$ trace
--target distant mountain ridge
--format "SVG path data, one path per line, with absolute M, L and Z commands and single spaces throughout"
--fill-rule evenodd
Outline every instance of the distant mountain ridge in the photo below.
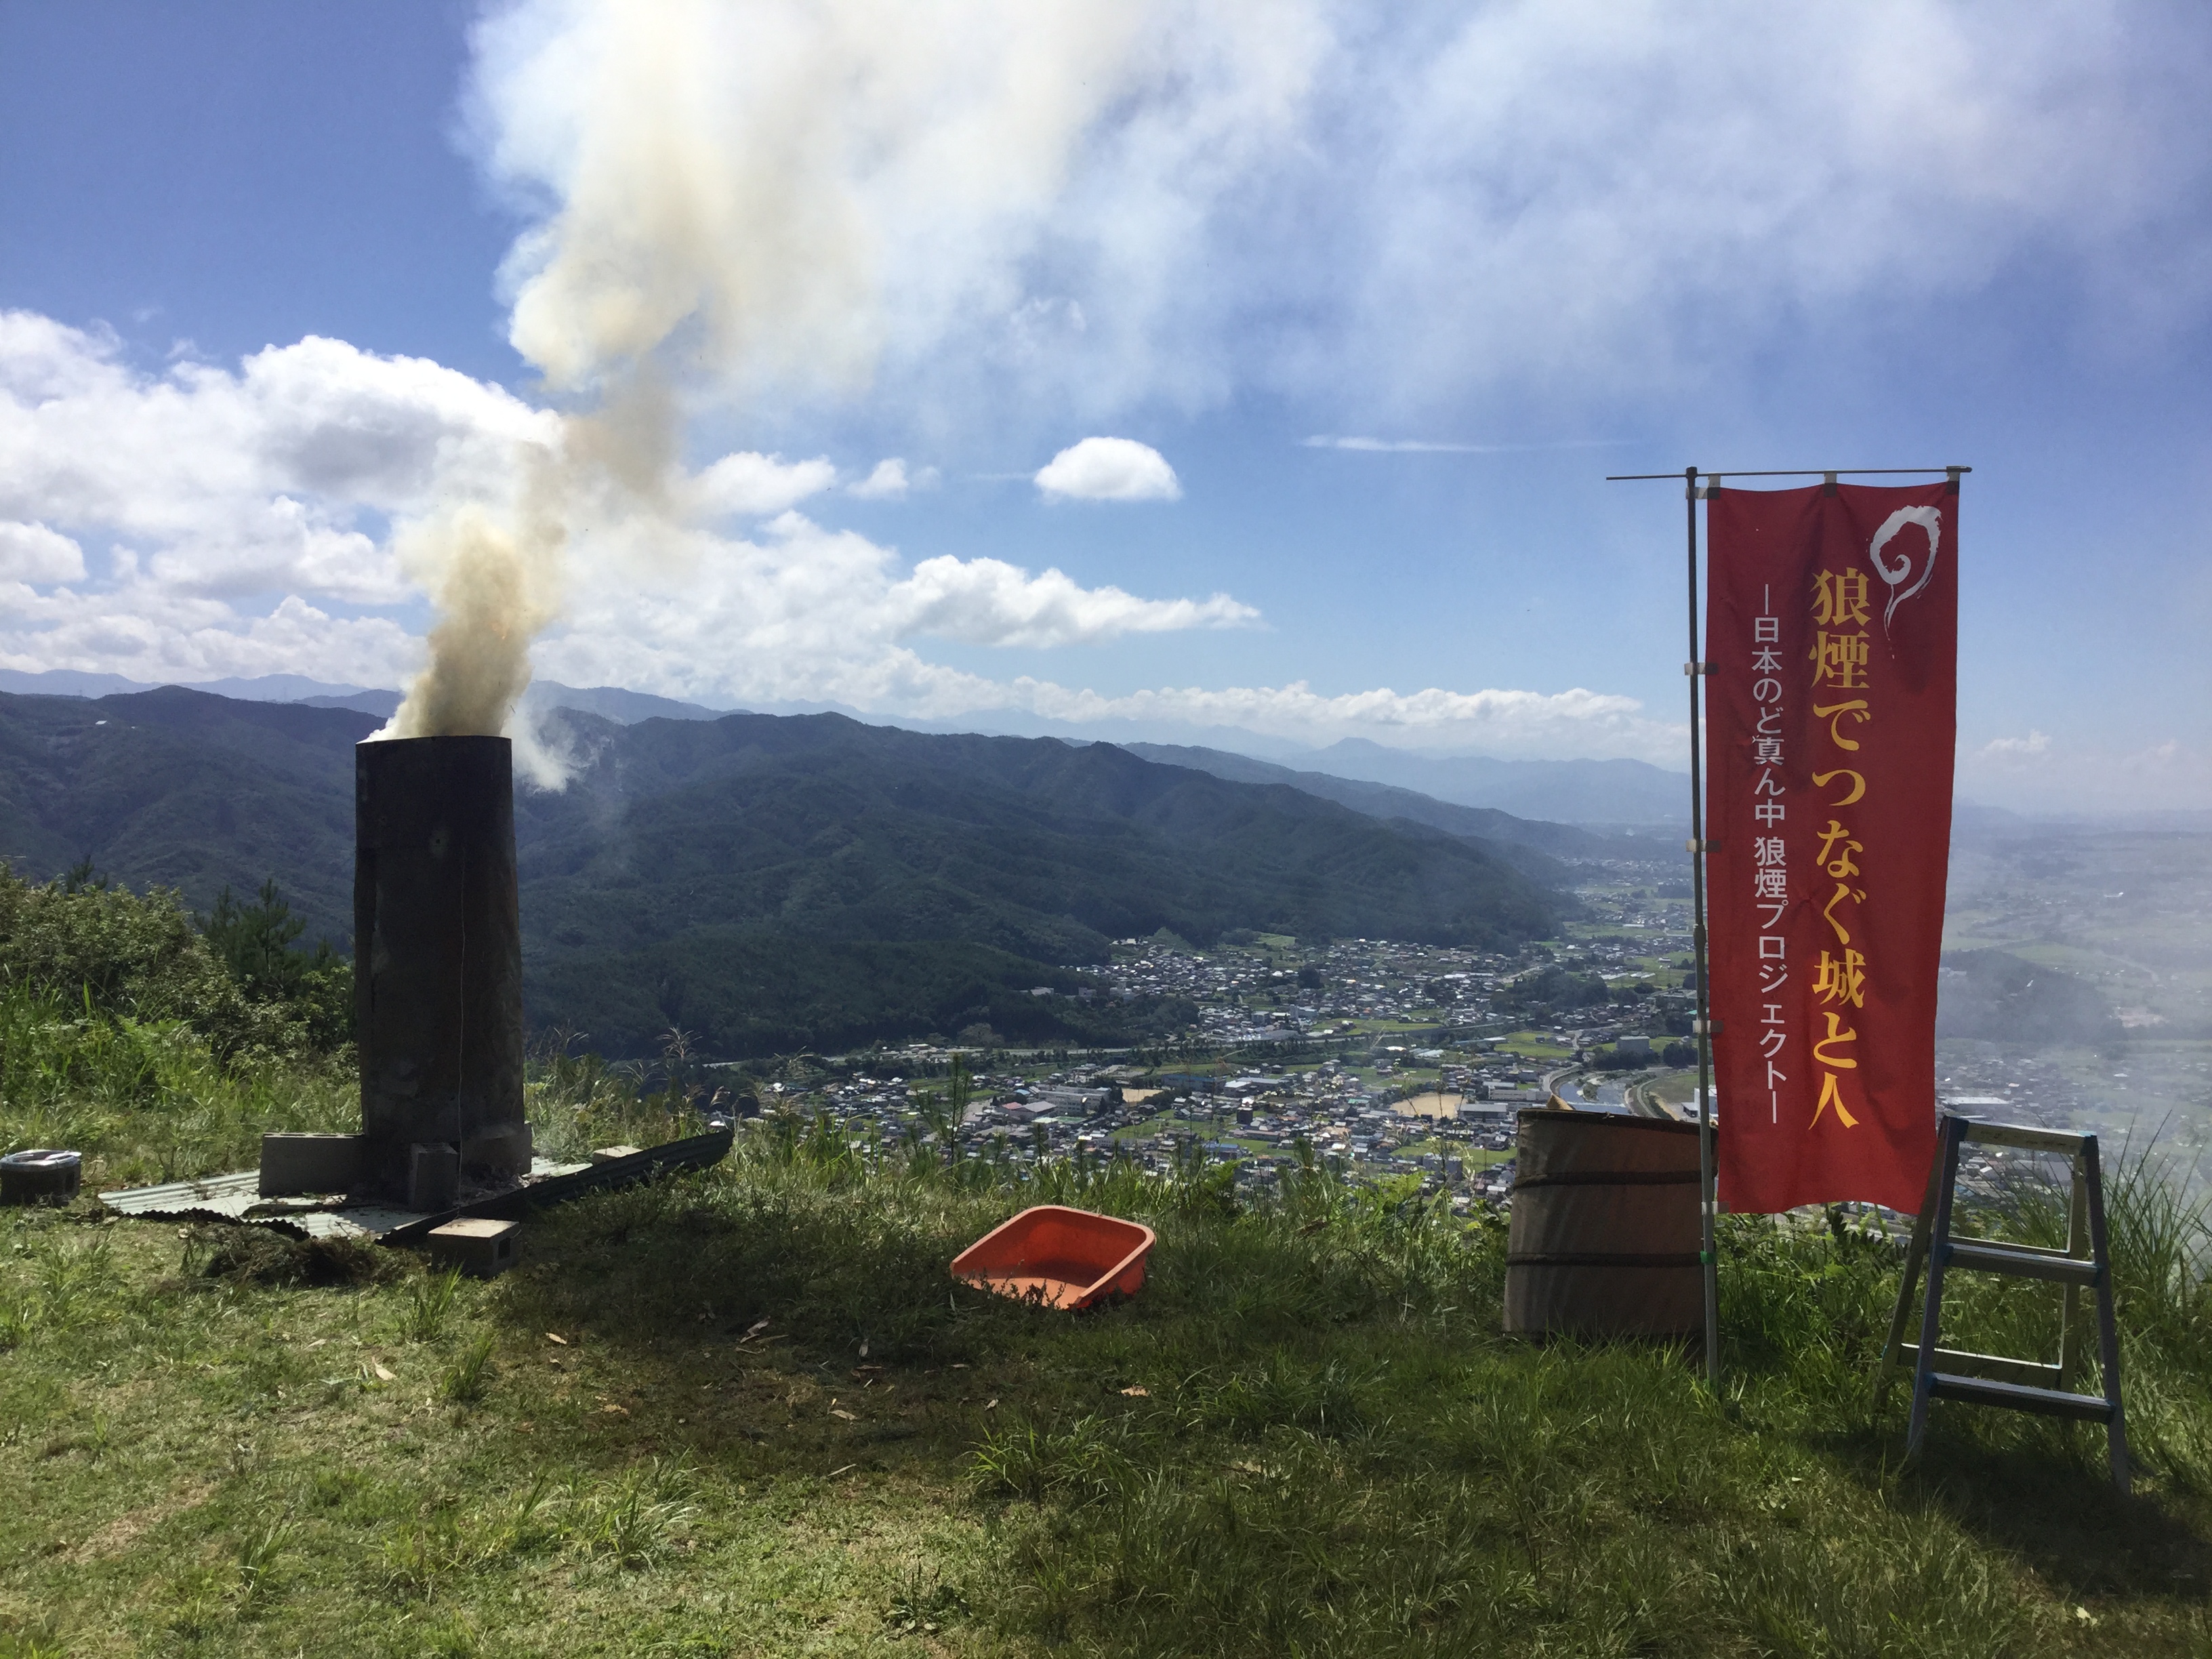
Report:
M 547 722 L 579 769 L 565 792 L 518 792 L 527 998 L 533 1023 L 586 1030 L 608 1052 L 643 1053 L 669 1024 L 696 1031 L 710 1051 L 738 1054 L 989 1024 L 1012 1036 L 1103 1030 L 1075 999 L 1031 999 L 1032 987 L 1071 987 L 1071 969 L 1103 958 L 1111 939 L 1166 930 L 1204 944 L 1238 927 L 1503 947 L 1554 931 L 1559 902 L 1488 843 L 1401 820 L 1385 823 L 1289 787 L 1233 782 L 1099 744 L 916 733 L 830 715 L 649 719 L 630 726 L 566 709 Z M 204 911 L 224 885 L 244 893 L 273 873 L 314 935 L 343 942 L 350 926 L 353 745 L 382 722 L 362 710 L 234 699 L 168 688 L 99 698 L 0 695 L 0 850 L 22 874 L 44 879 L 83 858 L 130 885 L 172 884 Z
M 1222 730 L 1216 743 L 1188 747 L 1216 758 L 1207 769 L 1224 777 L 1228 762 L 1254 760 L 1314 778 L 1376 784 L 1415 793 L 1438 802 L 1561 825 L 1676 827 L 1686 820 L 1687 776 L 1635 761 L 1510 761 L 1395 749 L 1356 738 L 1312 751 L 1241 731 Z M 613 687 L 580 688 L 536 679 L 525 696 L 526 708 L 579 709 L 629 725 L 650 718 L 714 720 L 737 711 Z M 196 684 L 185 689 L 243 700 L 299 702 L 317 707 L 348 708 L 388 719 L 400 702 L 398 690 L 319 682 L 293 674 Z M 114 675 L 63 671 L 0 671 L 0 692 L 94 697 L 154 690 L 154 686 Z M 1135 741 L 1056 722 L 1017 722 L 1040 735 L 1077 744 L 1104 740 L 1137 754 L 1187 745 Z M 885 720 L 903 729 L 951 736 L 1005 727 L 1005 723 L 981 717 L 976 720 Z M 851 711 L 824 705 L 776 705 L 772 712 L 784 714 Z M 1559 852 L 1544 842 L 1500 833 L 1497 838 Z M 1439 824 L 1454 833 L 1494 834 Z M 865 724 L 879 724 L 878 717 L 857 716 Z M 1403 814 L 1428 823 L 1417 810 Z
M 1390 785 L 1462 805 L 1498 810 L 1524 818 L 1583 825 L 1678 826 L 1688 822 L 1689 776 L 1634 760 L 1503 760 L 1482 757 L 1438 755 L 1392 748 L 1362 738 L 1347 738 L 1303 757 L 1303 764 L 1328 775 Z
M 1659 854 L 1656 844 L 1648 849 L 1616 836 L 1599 835 L 1570 824 L 1521 818 L 1497 809 L 1459 805 L 1401 787 L 1291 768 L 1227 751 L 1191 746 L 1132 743 L 1120 745 L 1140 757 L 1164 764 L 1187 766 L 1236 781 L 1285 784 L 1379 818 L 1404 818 L 1453 834 L 1538 849 L 1553 859 L 1589 861 Z
M 325 683 L 300 676 L 279 674 L 241 679 L 232 678 L 176 687 L 240 701 L 295 702 L 315 708 L 349 709 L 388 720 L 398 707 L 403 695 L 398 690 Z M 525 695 L 526 708 L 574 708 L 629 724 L 649 718 L 713 720 L 732 711 L 613 687 L 575 688 L 549 680 L 535 680 Z M 148 692 L 161 687 L 115 675 L 71 671 L 0 671 L 0 691 L 21 695 L 95 697 Z

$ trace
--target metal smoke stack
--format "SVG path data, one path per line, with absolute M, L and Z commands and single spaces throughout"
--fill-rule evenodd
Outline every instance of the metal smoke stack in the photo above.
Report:
M 356 989 L 362 1121 L 357 1188 L 425 1212 L 451 1208 L 463 1188 L 510 1185 L 529 1171 L 532 1144 L 525 1115 L 521 963 L 510 741 L 503 737 L 449 736 L 362 742 L 356 747 Z

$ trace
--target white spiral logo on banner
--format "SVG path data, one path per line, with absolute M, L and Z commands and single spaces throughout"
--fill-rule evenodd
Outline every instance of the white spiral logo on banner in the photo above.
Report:
M 1899 604 L 1921 592 L 1933 574 L 1939 544 L 1942 514 L 1932 506 L 1914 506 L 1898 508 L 1886 520 L 1869 545 L 1869 556 L 1875 570 L 1892 592 L 1884 613 L 1885 635 L 1888 630 L 1891 617 Z M 1883 549 L 1906 525 L 1916 525 L 1925 532 L 1928 544 L 1926 560 L 1909 586 L 1902 586 L 1914 574 L 1914 561 L 1901 549 L 1894 568 L 1883 560 Z

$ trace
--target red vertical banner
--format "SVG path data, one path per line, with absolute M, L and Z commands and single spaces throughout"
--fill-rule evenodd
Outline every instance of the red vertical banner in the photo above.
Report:
M 1935 1146 L 1934 1031 L 1947 876 L 1955 736 L 1958 483 L 1906 488 L 1830 485 L 1771 492 L 1716 489 L 1708 495 L 1707 853 L 1710 992 L 1717 1098 L 1718 1195 L 1734 1211 L 1769 1213 L 1807 1203 L 1859 1200 L 1917 1212 Z

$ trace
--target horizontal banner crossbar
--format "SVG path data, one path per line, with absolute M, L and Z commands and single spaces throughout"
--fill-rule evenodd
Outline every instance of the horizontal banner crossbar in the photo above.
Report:
M 1954 466 L 1883 469 L 1828 469 L 1700 471 L 1696 476 L 1708 480 L 1731 477 L 1837 477 L 1853 476 L 1899 476 L 1904 475 L 1967 473 L 1974 470 L 1970 466 Z M 1640 475 L 1607 475 L 1606 481 L 1681 480 L 1689 470 L 1665 473 Z

